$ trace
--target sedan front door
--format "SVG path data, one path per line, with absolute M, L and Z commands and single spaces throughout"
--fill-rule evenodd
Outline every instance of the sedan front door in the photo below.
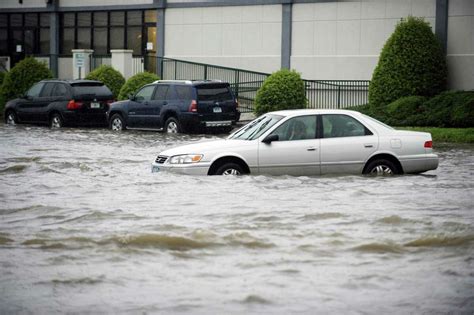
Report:
M 320 139 L 316 139 L 317 129 L 317 124 L 316 115 L 306 115 L 292 118 L 284 122 L 269 134 L 272 135 L 277 135 L 278 139 L 269 143 L 260 142 L 258 148 L 258 152 L 259 174 L 279 175 L 310 176 L 320 174 Z

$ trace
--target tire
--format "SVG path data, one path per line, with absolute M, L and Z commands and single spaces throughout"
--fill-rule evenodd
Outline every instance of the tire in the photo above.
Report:
M 50 120 L 50 124 L 49 124 L 51 129 L 58 129 L 63 127 L 64 125 L 63 119 L 62 118 L 59 113 L 55 113 L 51 116 Z
M 366 167 L 364 171 L 364 174 L 372 176 L 391 176 L 396 175 L 402 173 L 399 169 L 392 161 L 384 159 L 376 159 L 378 160 L 371 161 Z
M 11 111 L 8 111 L 5 117 L 5 123 L 9 125 L 16 125 L 18 123 L 17 116 L 15 112 L 10 110 Z
M 180 123 L 179 122 L 175 117 L 171 117 L 166 120 L 164 128 L 164 132 L 169 133 L 180 133 L 182 132 L 182 128 Z
M 222 175 L 226 176 L 231 175 L 243 175 L 244 173 L 243 169 L 239 164 L 233 163 L 225 163 L 216 170 L 215 175 Z
M 110 120 L 109 127 L 111 130 L 116 131 L 121 131 L 126 129 L 126 125 L 121 115 L 119 114 L 114 114 Z

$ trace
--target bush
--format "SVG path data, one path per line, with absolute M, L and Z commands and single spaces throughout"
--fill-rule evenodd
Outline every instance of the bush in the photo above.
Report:
M 258 90 L 255 101 L 255 114 L 260 115 L 270 111 L 289 109 L 297 109 L 306 107 L 307 101 L 305 94 L 305 89 L 304 82 L 301 78 L 300 74 L 293 70 L 283 69 L 274 73 L 265 80 L 261 88 Z
M 6 77 L 6 72 L 0 72 L 0 87 L 2 86 L 4 79 L 5 75 Z
M 112 67 L 108 65 L 102 65 L 93 71 L 88 74 L 85 79 L 92 80 L 97 80 L 103 82 L 112 92 L 115 98 L 117 98 L 121 89 L 125 82 L 125 80 L 121 73 Z
M 410 126 L 419 125 L 421 120 L 425 119 L 424 118 L 422 107 L 427 98 L 422 96 L 409 96 L 407 97 L 403 97 L 391 103 L 387 106 L 386 113 L 386 118 L 385 120 L 387 124 L 397 126 Z
M 145 85 L 153 82 L 160 79 L 159 78 L 158 76 L 152 73 L 147 72 L 143 72 L 135 75 L 129 78 L 120 90 L 119 97 L 118 95 L 118 100 L 123 100 L 127 99 L 129 94 L 135 94 L 141 87 Z
M 421 108 L 424 113 L 424 121 L 421 122 L 420 126 L 445 127 L 460 127 L 464 128 L 469 127 L 474 127 L 474 91 L 446 91 L 424 103 Z
M 3 109 L 6 102 L 23 94 L 35 83 L 44 79 L 53 78 L 52 73 L 48 68 L 45 63 L 38 61 L 32 57 L 27 57 L 15 65 L 4 77 L 0 93 L 0 112 L 3 113 Z
M 375 108 L 382 108 L 402 97 L 415 95 L 431 97 L 445 90 L 447 77 L 447 69 L 446 60 L 439 42 L 433 33 L 429 24 L 420 18 L 409 17 L 399 22 L 394 32 L 387 41 L 383 48 L 369 87 L 369 104 Z

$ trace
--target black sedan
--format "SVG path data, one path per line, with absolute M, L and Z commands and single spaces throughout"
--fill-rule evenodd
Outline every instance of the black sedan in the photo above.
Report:
M 37 83 L 30 88 L 25 95 L 6 103 L 4 115 L 6 124 L 26 123 L 47 124 L 52 128 L 59 128 L 66 125 L 71 126 L 103 126 L 107 125 L 106 113 L 110 105 L 113 101 L 113 95 L 109 88 L 99 81 L 85 80 L 44 80 Z

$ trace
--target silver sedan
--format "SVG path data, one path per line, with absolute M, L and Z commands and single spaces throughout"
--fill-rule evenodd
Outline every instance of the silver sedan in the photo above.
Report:
M 152 165 L 152 172 L 170 171 L 178 173 L 196 175 L 228 175 L 255 174 L 308 176 L 332 174 L 359 174 L 388 175 L 410 173 L 419 173 L 436 169 L 438 165 L 438 156 L 433 153 L 431 135 L 428 133 L 396 130 L 370 117 L 355 111 L 341 110 L 317 110 L 308 109 L 271 112 L 259 117 L 230 135 L 227 139 L 199 142 L 170 149 L 160 153 Z

